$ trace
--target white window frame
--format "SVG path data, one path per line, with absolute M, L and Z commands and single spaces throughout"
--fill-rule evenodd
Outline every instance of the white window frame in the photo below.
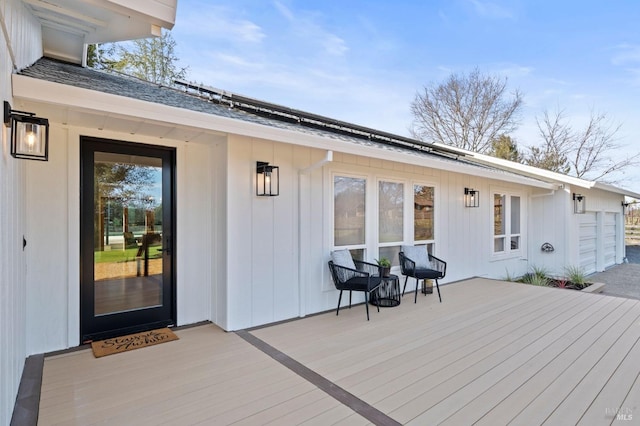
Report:
M 332 250 L 338 250 L 345 249 L 349 250 L 360 249 L 364 250 L 364 259 L 367 260 L 368 246 L 368 240 L 370 237 L 370 226 L 371 220 L 369 212 L 370 208 L 370 178 L 365 174 L 361 174 L 347 173 L 339 171 L 335 171 L 331 173 L 331 215 L 331 244 Z M 339 245 L 339 246 L 335 245 L 335 237 L 334 233 L 335 229 L 335 181 L 336 177 L 343 177 L 347 178 L 360 179 L 365 181 L 365 202 L 364 241 L 362 244 Z
M 490 228 L 490 234 L 491 238 L 490 243 L 491 256 L 492 260 L 496 260 L 523 256 L 525 252 L 526 218 L 526 198 L 523 192 L 512 189 L 496 188 L 491 188 L 490 203 L 491 201 Z M 501 195 L 505 197 L 504 228 L 504 234 L 495 235 L 494 208 L 494 203 L 495 195 Z M 511 215 L 512 206 L 511 201 L 511 197 L 519 197 L 520 201 L 520 233 L 512 233 L 511 226 L 512 226 Z M 504 251 L 495 252 L 495 240 L 498 238 L 504 238 Z M 511 239 L 514 237 L 519 237 L 519 245 L 517 249 L 511 249 Z
M 405 240 L 410 241 L 415 245 L 426 245 L 428 248 L 428 252 L 435 255 L 436 243 L 438 232 L 437 224 L 439 223 L 438 214 L 440 204 L 438 186 L 432 182 L 412 181 L 409 189 L 410 195 L 410 199 L 409 203 L 411 207 L 409 212 L 410 216 L 410 233 L 406 236 Z M 419 185 L 422 186 L 432 187 L 434 191 L 434 215 L 433 238 L 429 240 L 414 240 L 415 234 L 414 209 L 414 187 Z
M 380 248 L 385 247 L 393 247 L 402 245 L 406 239 L 407 231 L 407 193 L 406 189 L 409 182 L 405 179 L 391 178 L 383 176 L 376 176 L 375 179 L 375 236 L 375 249 L 377 254 L 376 259 L 380 258 Z M 382 182 L 393 183 L 402 185 L 403 209 L 403 223 L 402 236 L 400 240 L 388 242 L 380 242 L 380 213 L 379 209 L 380 205 L 380 183 Z M 398 259 L 390 259 L 393 264 L 398 262 Z
M 379 257 L 379 248 L 406 245 L 426 245 L 431 253 L 435 254 L 438 231 L 440 200 L 439 184 L 434 181 L 418 179 L 412 174 L 404 173 L 389 175 L 387 170 L 375 169 L 365 166 L 354 166 L 348 169 L 341 167 L 328 168 L 325 172 L 325 181 L 330 192 L 326 198 L 325 206 L 328 211 L 325 223 L 329 230 L 325 235 L 326 246 L 331 250 L 345 249 L 350 250 L 358 249 L 363 250 L 364 260 L 372 262 Z M 335 177 L 345 177 L 365 180 L 365 244 L 335 246 Z M 403 241 L 379 243 L 379 182 L 389 182 L 402 184 L 404 189 L 403 196 Z M 416 185 L 434 187 L 434 237 L 430 240 L 414 240 L 414 189 Z M 326 282 L 323 290 L 329 291 L 334 289 L 332 283 Z M 392 273 L 399 274 L 399 265 L 392 267 Z

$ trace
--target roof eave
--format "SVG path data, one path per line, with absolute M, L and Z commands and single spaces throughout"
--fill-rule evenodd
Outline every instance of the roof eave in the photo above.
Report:
M 446 161 L 435 156 L 423 153 L 395 150 L 387 150 L 374 146 L 359 145 L 352 142 L 277 128 L 260 124 L 160 104 L 57 83 L 18 74 L 13 74 L 12 79 L 14 98 L 36 103 L 101 113 L 113 116 L 125 116 L 147 121 L 155 121 L 178 126 L 263 139 L 362 156 L 448 171 L 546 189 L 557 189 L 558 185 L 514 174 L 506 174 L 501 170 L 485 169 L 452 160 Z

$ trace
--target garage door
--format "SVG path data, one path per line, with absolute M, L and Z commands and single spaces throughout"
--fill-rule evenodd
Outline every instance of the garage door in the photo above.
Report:
M 589 274 L 596 272 L 597 252 L 597 228 L 596 213 L 592 212 L 587 212 L 587 213 L 580 215 L 580 229 L 579 233 L 580 243 L 580 268 L 585 274 Z
M 604 230 L 603 234 L 604 250 L 604 263 L 605 269 L 616 264 L 616 247 L 617 235 L 616 233 L 617 213 L 606 213 L 604 220 Z

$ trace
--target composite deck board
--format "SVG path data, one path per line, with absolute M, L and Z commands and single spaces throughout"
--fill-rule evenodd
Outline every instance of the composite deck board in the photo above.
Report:
M 547 420 L 555 410 L 569 408 L 567 397 L 573 393 L 578 385 L 601 358 L 628 328 L 622 327 L 615 330 L 615 334 L 610 332 L 609 339 L 616 339 L 608 345 L 598 345 L 597 343 L 590 347 L 590 351 L 582 352 L 575 351 L 573 355 L 574 361 L 561 372 L 553 377 L 553 381 L 543 388 L 539 394 L 529 395 L 529 405 L 513 419 L 512 424 L 517 425 L 524 425 L 533 423 L 541 424 Z M 580 416 L 584 413 L 584 409 L 580 410 L 580 406 L 576 406 L 573 416 L 579 412 Z M 637 311 L 629 314 L 636 318 Z M 591 403 L 593 397 L 590 402 L 585 394 L 585 402 Z
M 136 425 L 181 424 L 210 424 L 213 418 L 216 424 L 230 424 L 237 421 L 247 421 L 257 414 L 268 413 L 277 419 L 284 407 L 303 406 L 304 395 L 313 395 L 308 403 L 317 407 L 299 411 L 299 417 L 293 422 L 306 421 L 333 408 L 341 407 L 336 413 L 339 420 L 356 414 L 308 382 L 245 342 L 233 333 L 227 333 L 211 325 L 177 331 L 180 340 L 97 359 L 87 350 L 45 358 L 39 420 L 40 425 L 103 424 Z
M 314 362 L 309 361 L 309 366 L 319 371 L 329 371 L 331 380 L 348 380 L 347 376 L 351 375 L 352 380 L 361 381 L 364 377 L 353 373 L 348 366 L 353 364 L 352 360 L 362 360 L 362 351 L 372 354 L 360 366 L 364 368 L 369 367 L 375 368 L 380 366 L 384 372 L 388 360 L 397 360 L 399 356 L 416 359 L 433 359 L 427 352 L 436 348 L 442 348 L 450 344 L 468 344 L 470 339 L 476 334 L 490 326 L 495 319 L 494 311 L 488 306 L 483 312 L 473 312 L 469 316 L 459 317 L 449 322 L 441 322 L 436 319 L 414 327 L 406 327 L 394 321 L 391 326 L 378 331 L 388 334 L 384 339 L 368 337 L 362 345 L 357 345 L 352 341 L 349 346 L 339 352 L 340 356 L 327 356 L 322 360 Z M 498 310 L 517 309 L 537 309 L 541 307 L 540 302 L 532 298 L 525 301 L 520 300 L 500 306 Z
M 377 313 L 372 313 L 373 326 L 362 325 L 361 306 L 341 311 L 339 318 L 333 315 L 334 330 L 327 326 L 326 318 L 316 317 L 253 331 L 255 335 L 313 369 L 363 400 L 402 423 L 429 424 L 469 424 L 475 421 L 487 425 L 506 424 L 515 417 L 585 353 L 595 353 L 593 348 L 613 346 L 631 320 L 636 301 L 578 292 L 479 279 L 443 286 L 443 304 L 438 303 L 437 297 L 419 297 L 416 305 L 411 297 L 405 296 L 400 307 L 383 309 L 384 323 L 380 324 Z M 620 358 L 611 361 L 605 376 L 623 374 L 629 385 L 612 400 L 622 405 L 625 396 L 636 405 L 639 366 Z M 609 393 L 603 387 L 581 411 L 570 417 L 576 423 L 596 398 L 604 398 Z M 540 424 L 530 418 L 523 417 L 525 424 Z M 611 369 L 617 362 L 627 373 Z M 568 392 L 578 384 L 565 382 Z M 583 378 L 592 366 L 582 372 Z
M 498 342 L 471 353 L 464 358 L 437 371 L 428 378 L 429 390 L 424 393 L 425 382 L 421 381 L 406 389 L 403 393 L 390 396 L 379 403 L 383 406 L 387 406 L 393 417 L 404 423 L 415 419 L 433 424 L 443 420 L 471 396 L 468 385 L 478 378 L 492 373 L 497 374 L 499 378 L 519 365 L 537 354 L 554 341 L 564 336 L 570 327 L 566 326 L 558 327 L 555 319 L 541 324 L 533 323 L 534 327 L 528 327 L 532 323 L 524 324 L 516 331 L 506 336 Z M 590 323 L 595 323 L 598 315 L 584 310 L 573 317 L 580 319 L 581 327 L 585 327 Z M 402 404 L 402 399 L 410 399 Z
M 413 304 L 413 293 L 407 293 L 398 307 L 377 309 L 371 305 L 371 321 L 366 321 L 363 305 L 342 308 L 338 317 L 335 311 L 248 331 L 252 334 L 402 424 L 544 424 L 614 424 L 616 409 L 638 416 L 640 394 L 640 301 L 477 278 L 441 287 L 443 302 L 439 304 L 437 294 L 418 295 L 418 303 Z M 371 422 L 234 334 L 211 325 L 178 331 L 178 341 L 98 359 L 87 350 L 45 359 L 39 424 L 180 424 L 367 425 Z
M 445 420 L 442 424 L 458 424 L 463 420 L 470 420 L 477 421 L 481 424 L 506 424 L 511 418 L 496 418 L 497 412 L 493 412 L 493 417 L 486 416 L 493 408 L 506 401 L 509 402 L 503 406 L 508 407 L 511 414 L 518 401 L 507 401 L 510 395 L 515 396 L 518 390 L 525 389 L 522 393 L 523 399 L 530 396 L 533 387 L 526 385 L 535 383 L 529 381 L 539 375 L 541 381 L 545 374 L 550 378 L 567 368 L 575 359 L 576 353 L 580 354 L 588 349 L 593 343 L 611 335 L 605 334 L 609 329 L 609 322 L 614 321 L 621 321 L 626 311 L 631 308 L 632 303 L 626 303 L 627 307 L 622 306 L 611 312 L 606 321 L 601 321 L 594 327 L 589 330 L 576 340 L 572 346 L 568 347 L 564 340 L 558 340 L 544 350 L 541 354 L 526 362 L 503 379 L 491 386 L 486 388 L 477 398 L 467 404 Z M 555 364 L 555 370 L 545 373 L 544 369 L 552 367 Z

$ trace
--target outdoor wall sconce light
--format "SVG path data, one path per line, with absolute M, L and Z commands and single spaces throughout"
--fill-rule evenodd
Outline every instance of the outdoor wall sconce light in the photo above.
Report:
M 256 196 L 279 196 L 279 166 L 269 165 L 269 162 L 262 162 L 258 161 L 256 167 Z
M 48 119 L 36 117 L 34 113 L 12 110 L 10 103 L 4 100 L 4 124 L 11 126 L 11 148 L 10 153 L 15 158 L 48 161 L 48 146 L 49 124 Z
M 574 214 L 584 214 L 586 210 L 586 197 L 580 194 L 573 193 L 574 210 Z
M 465 188 L 464 191 L 464 197 L 465 207 L 479 207 L 479 191 L 471 188 Z

